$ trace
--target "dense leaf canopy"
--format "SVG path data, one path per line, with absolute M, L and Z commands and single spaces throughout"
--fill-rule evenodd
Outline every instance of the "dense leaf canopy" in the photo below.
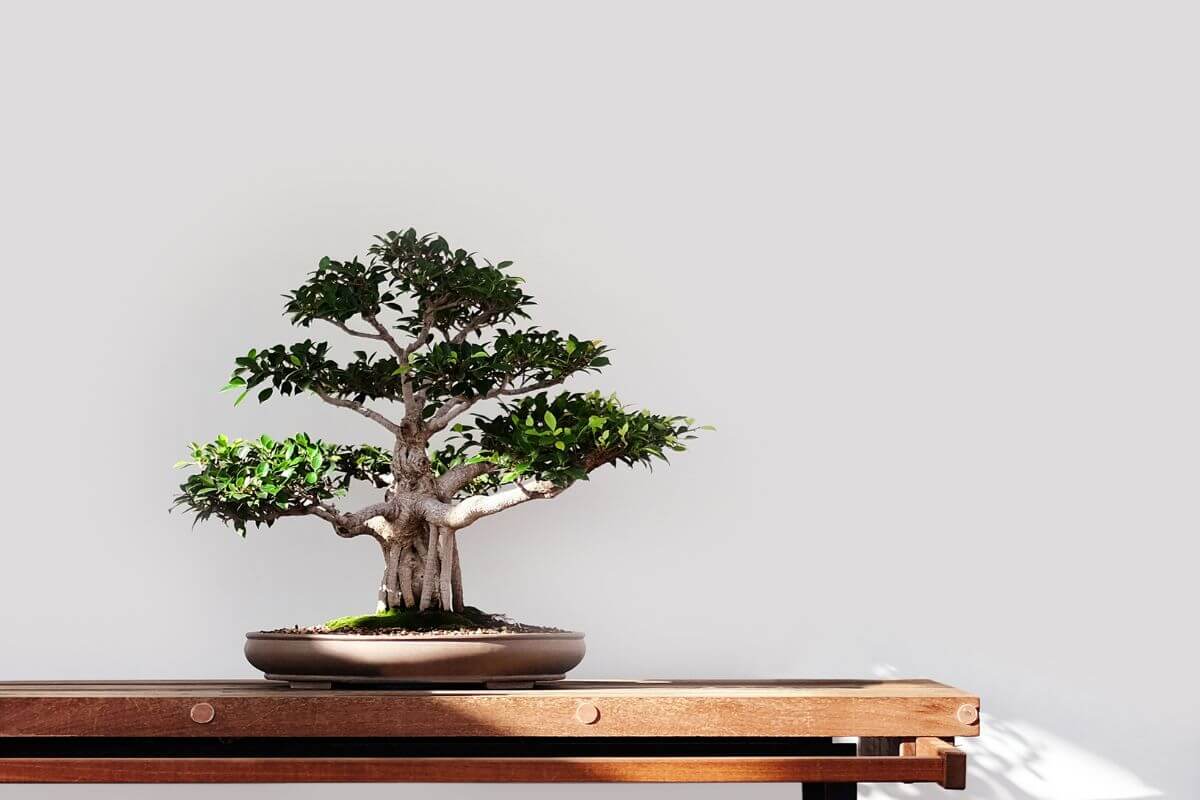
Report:
M 179 462 L 178 467 L 195 467 L 199 471 L 186 478 L 175 505 L 186 505 L 195 511 L 199 522 L 213 515 L 244 533 L 246 522 L 270 525 L 279 517 L 303 513 L 309 508 L 345 493 L 352 480 L 364 480 L 381 487 L 391 478 L 389 452 L 373 446 L 350 447 L 324 442 L 301 433 L 277 442 L 264 435 L 256 440 L 230 439 L 221 434 L 211 443 L 191 444 L 191 460 Z
M 402 308 L 396 301 L 396 294 L 387 290 L 387 268 L 381 264 L 362 265 L 357 258 L 347 262 L 338 262 L 325 257 L 303 285 L 285 296 L 288 300 L 285 310 L 295 324 L 306 327 L 315 319 L 343 323 L 360 314 L 379 314 L 384 306 L 400 312 Z
M 370 249 L 371 262 L 364 265 L 357 258 L 345 263 L 324 258 L 303 285 L 289 294 L 286 310 L 296 324 L 307 326 L 315 319 L 344 323 L 356 316 L 376 316 L 386 308 L 399 316 L 396 328 L 416 336 L 430 320 L 432 329 L 451 330 L 469 325 L 476 330 L 529 316 L 523 309 L 534 301 L 519 288 L 523 280 L 504 271 L 512 262 L 478 264 L 473 254 L 461 249 L 452 249 L 443 237 L 431 234 L 420 237 L 413 229 L 381 235 Z
M 236 360 L 236 367 L 227 388 L 242 389 L 241 397 L 263 384 L 257 395 L 263 402 L 276 391 L 288 395 L 310 389 L 361 403 L 367 399 L 401 400 L 403 381 L 409 380 L 414 391 L 425 394 L 430 411 L 447 398 L 477 399 L 508 387 L 530 386 L 550 381 L 559 382 L 574 374 L 598 370 L 609 363 L 607 348 L 597 341 L 582 341 L 574 336 L 533 329 L 524 331 L 500 330 L 492 340 L 481 344 L 440 342 L 413 353 L 404 365 L 394 356 L 380 357 L 377 353 L 358 350 L 351 361 L 343 366 L 329 356 L 330 344 L 309 339 L 289 346 L 275 345 L 263 350 L 254 349 Z
M 415 308 L 401 320 L 402 329 L 414 334 L 418 331 L 426 314 L 432 315 L 435 328 L 442 329 L 470 327 L 480 329 L 528 317 L 524 309 L 533 303 L 533 299 L 520 289 L 523 279 L 504 272 L 511 262 L 477 264 L 474 255 L 460 249 L 452 250 L 443 237 L 432 235 L 420 236 L 411 228 L 401 233 L 391 232 L 378 238 L 368 252 L 388 268 L 388 279 L 393 290 L 407 294 L 416 301 Z
M 521 479 L 548 480 L 562 486 L 587 477 L 588 472 L 606 463 L 650 464 L 653 459 L 667 460 L 666 451 L 682 451 L 697 429 L 693 420 L 681 417 L 667 417 L 624 407 L 615 396 L 604 396 L 594 391 L 587 394 L 564 392 L 551 399 L 545 392 L 502 405 L 501 412 L 491 417 L 478 415 L 474 426 L 457 425 L 451 440 L 452 458 L 446 452 L 440 453 L 440 459 L 461 462 L 484 461 L 496 464 L 504 470 L 494 478 L 499 484 Z
M 532 327 L 513 329 L 534 300 L 522 290 L 523 279 L 507 273 L 510 262 L 490 263 L 449 245 L 442 237 L 408 230 L 377 237 L 364 261 L 323 258 L 303 284 L 286 295 L 285 311 L 295 325 L 308 328 L 314 320 L 327 322 L 353 337 L 372 342 L 343 362 L 333 357 L 330 343 L 312 339 L 251 350 L 237 359 L 227 388 L 238 391 L 238 402 L 253 393 L 261 403 L 275 394 L 315 393 L 327 402 L 354 410 L 386 427 L 396 438 L 396 452 L 427 452 L 427 460 L 407 455 L 392 465 L 391 448 L 329 444 L 300 433 L 282 441 L 217 438 L 213 443 L 192 445 L 190 465 L 199 469 L 182 485 L 177 503 L 193 509 L 201 520 L 213 515 L 244 531 L 247 523 L 270 525 L 281 516 L 328 511 L 325 502 L 345 492 L 351 480 L 411 487 L 421 483 L 404 469 L 440 476 L 457 467 L 463 478 L 446 484 L 460 496 L 490 493 L 506 482 L 541 481 L 565 487 L 603 464 L 648 464 L 684 447 L 697 429 L 691 419 L 630 409 L 600 392 L 547 394 L 543 391 L 579 374 L 597 372 L 609 364 L 608 348 L 598 340 Z M 500 397 L 500 411 L 455 424 L 445 441 L 430 448 L 429 440 L 479 401 Z M 400 405 L 404 424 L 391 411 L 368 406 L 381 401 Z
M 609 363 L 606 347 L 596 341 L 581 341 L 572 335 L 563 338 L 557 331 L 540 331 L 536 330 L 510 332 L 503 330 L 487 345 L 439 343 L 413 358 L 411 376 L 416 390 L 425 392 L 432 398 L 442 399 L 453 396 L 471 399 L 486 396 L 505 386 L 528 386 L 550 382 L 557 383 L 574 374 L 598 370 Z

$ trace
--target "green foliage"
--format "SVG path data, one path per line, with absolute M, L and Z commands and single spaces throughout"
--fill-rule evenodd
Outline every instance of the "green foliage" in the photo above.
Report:
M 260 402 L 269 398 L 275 390 L 284 395 L 296 394 L 306 390 L 320 391 L 334 396 L 361 402 L 367 399 L 398 399 L 401 395 L 401 375 L 396 358 L 355 350 L 353 361 L 344 367 L 329 357 L 329 343 L 306 340 L 289 346 L 277 345 L 261 350 L 253 349 L 235 361 L 236 367 L 225 389 L 242 389 L 238 403 L 253 389 L 263 384 L 270 384 L 257 394 Z
M 416 336 L 428 315 L 439 330 L 469 323 L 490 326 L 528 316 L 524 310 L 533 300 L 520 289 L 522 279 L 504 272 L 511 262 L 478 264 L 473 254 L 451 247 L 443 237 L 431 234 L 421 236 L 412 228 L 399 232 L 393 231 L 377 238 L 369 250 L 370 260 L 365 265 L 356 258 L 345 263 L 325 257 L 304 284 L 287 295 L 286 311 L 297 325 L 308 326 L 315 318 L 344 323 L 356 316 L 377 316 L 385 308 L 399 315 L 397 328 Z
M 667 460 L 665 450 L 682 451 L 698 429 L 690 419 L 628 410 L 613 396 L 604 397 L 599 392 L 581 393 L 564 392 L 551 399 L 543 392 L 502 406 L 502 413 L 492 417 L 477 416 L 475 426 L 479 435 L 465 426 L 456 426 L 458 457 L 463 460 L 486 460 L 500 465 L 502 469 L 497 479 L 502 482 L 528 478 L 548 480 L 564 486 L 576 480 L 586 479 L 589 471 L 604 463 L 649 464 L 655 459 Z
M 415 389 L 426 392 L 430 400 L 436 401 L 453 396 L 471 399 L 483 396 L 507 383 L 532 384 L 551 380 L 560 382 L 573 374 L 598 370 L 610 362 L 604 354 L 609 350 L 598 341 L 582 341 L 572 335 L 564 336 L 557 331 L 531 330 L 512 332 L 503 329 L 487 344 L 439 343 L 413 358 L 410 375 Z
M 406 294 L 415 299 L 415 307 L 401 319 L 400 328 L 414 334 L 419 331 L 425 315 L 431 314 L 436 328 L 449 328 L 469 323 L 493 326 L 529 316 L 523 310 L 534 301 L 520 289 L 523 279 L 505 273 L 511 262 L 477 264 L 474 255 L 462 249 L 452 249 L 443 237 L 432 234 L 420 236 L 411 228 L 401 232 L 392 231 L 378 238 L 369 251 L 371 256 L 388 268 L 388 286 L 396 292 Z
M 534 329 L 514 332 L 503 330 L 485 344 L 440 342 L 413 355 L 409 364 L 401 366 L 395 357 L 355 350 L 354 360 L 343 366 L 329 357 L 329 343 L 307 340 L 288 346 L 278 345 L 262 350 L 253 349 L 235 361 L 236 367 L 226 389 L 240 389 L 239 402 L 253 389 L 268 384 L 257 393 L 261 402 L 277 391 L 286 396 L 310 389 L 358 402 L 370 399 L 398 400 L 402 395 L 402 382 L 407 375 L 415 391 L 426 392 L 429 415 L 448 396 L 475 399 L 511 382 L 534 383 L 550 380 L 560 381 L 576 373 L 598 371 L 609 363 L 608 348 L 596 341 L 581 340 L 574 336 Z
M 358 315 L 377 315 L 383 306 L 400 311 L 395 293 L 386 289 L 388 270 L 384 265 L 375 263 L 363 265 L 356 258 L 349 262 L 336 262 L 327 257 L 321 259 L 317 270 L 311 273 L 308 282 L 284 296 L 289 300 L 284 309 L 292 318 L 293 323 L 306 327 L 316 318 L 343 323 Z
M 475 456 L 478 448 L 475 434 L 470 432 L 462 433 L 469 430 L 465 425 L 455 425 L 455 432 L 441 448 L 429 450 L 428 454 L 434 476 L 440 476 L 454 467 L 483 460 Z M 460 498 L 487 493 L 501 486 L 501 473 L 493 471 L 476 478 L 461 488 L 455 495 Z
M 402 365 L 394 355 L 384 356 L 365 350 L 354 351 L 354 359 L 343 365 L 330 357 L 330 344 L 312 340 L 251 350 L 239 359 L 226 389 L 239 389 L 238 403 L 254 391 L 261 403 L 275 394 L 290 395 L 310 389 L 359 403 L 373 399 L 400 400 L 405 380 L 427 398 L 426 418 L 448 397 L 478 398 L 508 384 L 559 381 L 579 372 L 596 371 L 609 363 L 603 344 L 554 331 L 501 329 L 477 344 L 451 334 L 473 328 L 492 328 L 527 316 L 524 309 L 534 301 L 521 290 L 522 279 L 504 272 L 511 262 L 478 264 L 473 254 L 451 247 L 444 238 L 410 229 L 377 237 L 365 265 L 357 259 L 344 262 L 324 258 L 305 283 L 287 295 L 286 311 L 296 325 L 307 326 L 316 318 L 344 325 L 358 315 L 385 326 L 376 317 L 384 312 L 396 321 L 394 328 L 411 336 L 420 335 L 426 322 L 432 322 L 431 334 Z M 376 337 L 375 328 L 358 322 L 360 332 Z
M 607 346 L 554 330 L 509 330 L 534 301 L 522 289 L 522 279 L 506 273 L 512 262 L 488 263 L 432 234 L 422 236 L 410 229 L 378 236 L 365 261 L 323 258 L 302 286 L 287 294 L 286 312 L 301 328 L 321 319 L 378 341 L 385 330 L 403 332 L 383 356 L 375 349 L 354 351 L 353 359 L 343 364 L 331 357 L 329 343 L 311 340 L 251 350 L 239 358 L 225 390 L 237 390 L 239 403 L 252 393 L 260 400 L 311 391 L 360 405 L 369 400 L 402 401 L 406 386 L 424 398 L 423 419 L 428 419 L 450 398 L 506 397 L 560 383 L 575 374 L 599 371 L 609 363 Z M 684 447 L 697 429 L 691 419 L 627 410 L 613 397 L 567 392 L 552 398 L 543 393 L 506 404 L 496 416 L 477 416 L 474 425 L 455 425 L 449 440 L 428 455 L 437 476 L 458 465 L 487 460 L 500 468 L 464 486 L 458 496 L 491 492 L 500 484 L 522 479 L 546 479 L 565 486 L 605 463 L 648 464 Z M 300 434 L 285 441 L 225 439 L 193 445 L 191 465 L 199 469 L 183 485 L 175 503 L 192 509 L 200 520 L 215 516 L 245 533 L 246 523 L 271 525 L 280 516 L 309 512 L 313 506 L 345 492 L 351 479 L 368 480 L 381 487 L 390 470 L 389 452 L 371 446 L 351 447 L 321 442 Z M 376 415 L 391 431 L 398 426 Z M 404 363 L 394 353 L 404 350 Z
M 176 466 L 198 468 L 180 487 L 174 506 L 184 506 L 195 512 L 198 522 L 213 516 L 233 526 L 244 536 L 247 522 L 270 525 L 279 517 L 299 513 L 320 502 L 344 494 L 352 480 L 364 480 L 383 487 L 390 476 L 390 456 L 387 451 L 371 446 L 351 447 L 323 442 L 302 433 L 277 442 L 265 435 L 255 440 L 230 439 L 221 434 L 212 442 L 191 444 L 191 460 L 181 462 Z
M 421 611 L 413 609 L 392 609 L 372 614 L 347 616 L 327 621 L 322 627 L 331 632 L 341 631 L 390 629 L 411 631 L 497 629 L 509 624 L 507 619 L 486 613 L 472 606 L 466 606 L 462 612 L 452 612 L 436 609 Z

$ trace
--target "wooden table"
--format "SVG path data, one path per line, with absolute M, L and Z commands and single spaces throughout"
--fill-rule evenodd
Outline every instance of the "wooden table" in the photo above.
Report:
M 211 682 L 111 682 L 0 683 L 0 782 L 164 783 L 267 782 L 802 782 L 805 798 L 854 798 L 857 782 L 931 782 L 950 789 L 965 787 L 965 754 L 953 746 L 955 736 L 978 736 L 978 697 L 930 680 L 712 681 L 645 681 L 563 681 L 520 690 L 375 688 L 305 689 L 267 681 Z

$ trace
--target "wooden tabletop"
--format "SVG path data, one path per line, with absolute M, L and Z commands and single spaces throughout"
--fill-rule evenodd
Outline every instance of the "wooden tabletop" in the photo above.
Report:
M 523 689 L 441 688 L 300 688 L 269 681 L 203 682 L 68 682 L 0 683 L 0 782 L 157 783 L 196 782 L 663 781 L 788 781 L 804 783 L 804 797 L 853 797 L 856 781 L 929 782 L 960 789 L 966 782 L 966 757 L 951 737 L 978 735 L 978 697 L 934 681 L 918 680 L 625 681 L 564 681 Z M 858 744 L 835 741 L 834 737 L 858 738 Z
M 45 682 L 0 682 L 0 737 L 59 736 L 132 737 L 509 737 L 514 736 L 567 737 L 938 737 L 977 736 L 979 697 L 924 678 L 905 680 L 777 680 L 755 681 L 703 680 L 568 681 L 540 684 L 533 689 L 409 688 L 300 689 L 269 681 Z

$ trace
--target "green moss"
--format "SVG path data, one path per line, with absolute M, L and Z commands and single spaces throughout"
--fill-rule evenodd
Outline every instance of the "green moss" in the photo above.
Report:
M 475 629 L 497 629 L 509 624 L 504 618 L 488 614 L 474 607 L 467 606 L 461 614 L 433 609 L 424 611 L 393 609 L 379 613 L 341 617 L 327 621 L 323 627 L 329 631 L 367 630 L 390 629 L 417 631 Z

